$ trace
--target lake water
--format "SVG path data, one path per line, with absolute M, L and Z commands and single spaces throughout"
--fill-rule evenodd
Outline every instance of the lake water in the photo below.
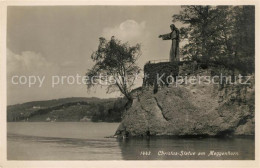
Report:
M 120 123 L 103 123 L 81 122 L 15 122 L 7 124 L 7 154 L 8 160 L 154 160 L 181 160 L 185 159 L 194 160 L 207 160 L 211 159 L 216 160 L 236 160 L 240 159 L 253 160 L 255 155 L 254 150 L 254 137 L 225 139 L 213 138 L 192 138 L 188 139 L 164 137 L 158 138 L 153 137 L 148 139 L 146 138 L 142 138 L 124 139 L 120 140 L 112 138 L 104 138 L 113 135 L 119 124 Z

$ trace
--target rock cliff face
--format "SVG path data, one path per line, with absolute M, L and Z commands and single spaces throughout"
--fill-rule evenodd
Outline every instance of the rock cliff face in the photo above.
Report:
M 173 86 L 160 88 L 157 93 L 154 94 L 153 89 L 145 88 L 134 93 L 134 98 L 132 106 L 126 111 L 122 121 L 116 133 L 119 136 L 124 135 L 133 136 L 162 135 L 185 136 L 215 136 L 238 135 L 254 135 L 254 107 L 250 106 L 250 101 L 254 101 L 254 89 L 252 88 L 247 90 L 243 100 L 239 102 L 232 99 L 232 95 L 237 94 L 236 89 L 232 86 L 220 89 L 218 85 L 201 84 L 193 85 L 181 85 L 177 87 Z

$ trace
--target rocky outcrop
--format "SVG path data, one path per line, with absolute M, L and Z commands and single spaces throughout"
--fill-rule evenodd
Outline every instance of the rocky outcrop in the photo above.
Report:
M 153 93 L 153 88 L 144 88 L 134 94 L 134 99 L 131 108 L 127 110 L 121 123 L 116 133 L 119 136 L 123 135 L 130 136 L 162 135 L 185 136 L 206 136 L 241 135 L 254 135 L 254 107 L 250 106 L 249 102 L 254 100 L 254 89 L 249 90 L 248 89 L 244 101 L 236 101 L 231 98 L 235 90 L 233 86 L 219 89 L 219 85 L 200 84 L 194 85 L 179 85 L 178 87 L 172 86 L 160 88 L 157 93 Z

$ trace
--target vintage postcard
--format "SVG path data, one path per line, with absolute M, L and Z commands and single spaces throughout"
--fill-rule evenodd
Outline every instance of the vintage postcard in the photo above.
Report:
M 216 2 L 202 1 L 183 3 L 174 1 L 157 3 L 146 1 L 133 2 L 83 1 L 79 2 L 45 1 L 1 1 L 1 72 L 1 149 L 0 167 L 148 167 L 230 167 L 234 166 L 247 167 L 259 167 L 257 136 L 258 125 L 257 112 L 257 72 L 257 24 L 258 2 L 250 1 L 246 2 L 231 1 L 225 4 Z

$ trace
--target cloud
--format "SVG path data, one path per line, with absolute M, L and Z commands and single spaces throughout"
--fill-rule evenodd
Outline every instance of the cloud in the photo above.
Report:
M 105 38 L 110 39 L 112 35 L 113 36 L 114 36 L 118 39 L 123 41 L 124 42 L 130 42 L 130 44 L 139 43 L 141 42 L 142 44 L 148 38 L 149 34 L 150 33 L 146 31 L 146 24 L 144 21 L 140 23 L 139 23 L 134 20 L 127 20 L 123 22 L 116 26 L 111 28 L 111 27 L 104 28 L 102 34 Z
M 12 75 L 44 75 L 59 71 L 58 70 L 58 67 L 54 64 L 50 62 L 43 56 L 39 53 L 36 53 L 32 51 L 25 51 L 20 54 L 16 54 L 10 50 L 8 48 L 7 51 L 7 71 L 9 76 Z
M 66 67 L 72 67 L 76 65 L 76 62 L 70 61 L 65 61 L 61 63 L 61 66 Z
M 54 97 L 57 96 L 52 94 L 54 91 L 50 89 L 51 83 L 51 76 L 57 74 L 61 69 L 55 64 L 47 60 L 42 54 L 31 51 L 25 51 L 20 54 L 17 54 L 8 49 L 7 50 L 7 90 L 8 88 L 7 95 L 7 103 L 10 104 L 20 103 L 28 101 L 37 100 L 56 98 Z M 41 87 L 39 87 L 39 81 L 37 80 L 35 85 L 32 85 L 30 88 L 28 85 L 29 76 L 40 76 L 41 78 L 45 77 Z M 24 84 L 18 83 L 20 84 L 15 84 L 12 82 L 13 76 L 26 76 L 26 83 Z M 19 82 L 17 78 L 15 82 Z M 59 90 L 59 92 L 63 93 Z

